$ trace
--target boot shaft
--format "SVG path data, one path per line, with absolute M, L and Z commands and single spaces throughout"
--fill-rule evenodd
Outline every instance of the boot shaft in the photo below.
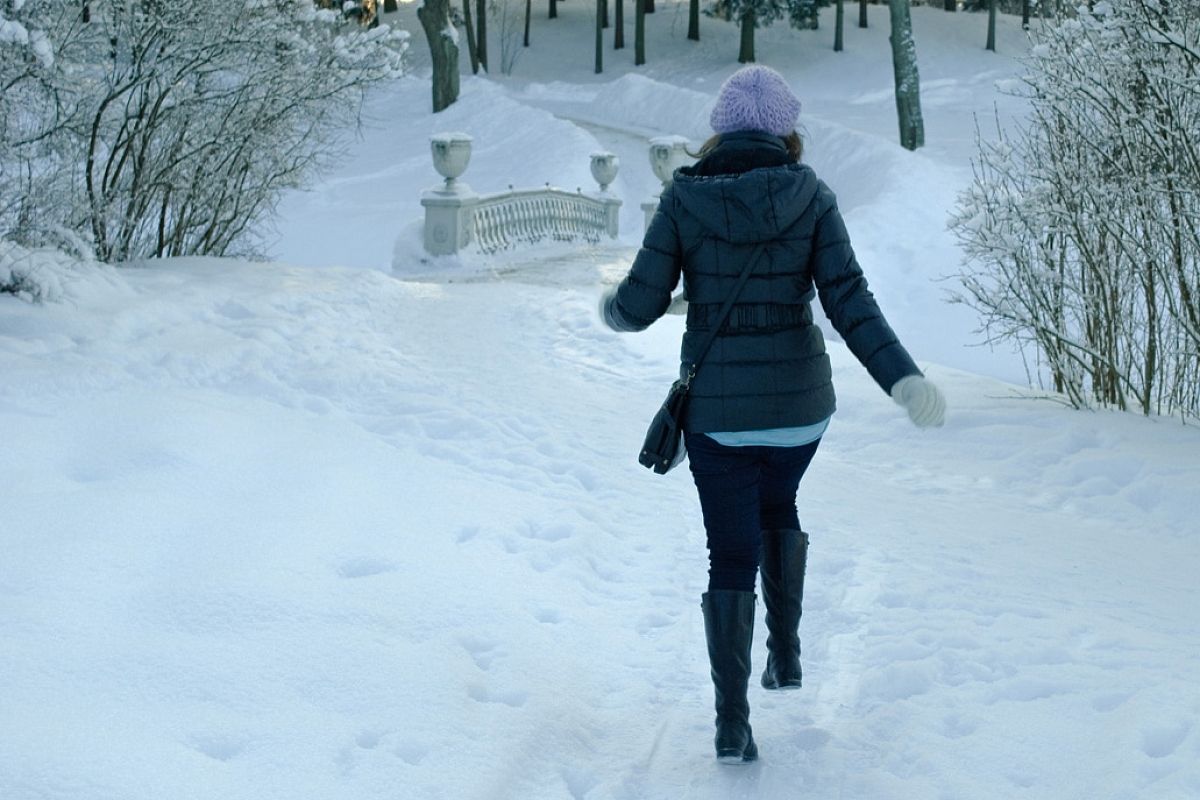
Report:
M 730 763 L 750 761 L 758 757 L 749 722 L 748 683 L 751 670 L 751 649 L 755 616 L 755 595 L 751 592 L 713 590 L 701 596 L 716 711 L 716 732 L 715 743 L 718 760 Z
M 802 605 L 808 546 L 808 535 L 801 530 L 764 530 L 760 572 L 768 629 L 772 637 L 788 640 L 796 637 L 796 632 L 802 613 Z
M 798 628 L 802 613 L 804 583 L 808 544 L 808 535 L 801 530 L 764 530 L 762 555 L 760 569 L 768 635 L 767 641 L 768 657 L 761 683 L 767 689 L 796 689 L 802 685 L 802 671 L 800 661 L 801 648 Z

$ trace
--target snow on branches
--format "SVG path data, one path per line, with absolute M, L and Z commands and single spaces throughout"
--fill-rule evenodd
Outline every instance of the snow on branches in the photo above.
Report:
M 979 311 L 991 341 L 1010 340 L 1033 347 L 1043 375 L 1076 406 L 1100 405 L 1200 419 L 1200 140 L 1200 0 L 1105 0 L 1039 35 L 1027 61 L 1028 72 L 1017 92 L 1028 98 L 1032 110 L 1026 125 L 981 145 L 973 182 L 961 196 L 951 225 L 967 255 L 958 299 Z
M 0 235 L 31 245 L 58 245 L 77 237 L 87 241 L 94 256 L 103 261 L 187 254 L 226 254 L 251 251 L 254 235 L 284 188 L 303 184 L 320 164 L 338 153 L 342 135 L 357 119 L 363 97 L 372 82 L 402 74 L 408 35 L 384 25 L 368 29 L 331 12 L 317 10 L 311 0 L 188 0 L 89 0 L 82 5 L 46 0 L 9 1 L 0 22 L 0 175 L 6 190 L 0 198 Z

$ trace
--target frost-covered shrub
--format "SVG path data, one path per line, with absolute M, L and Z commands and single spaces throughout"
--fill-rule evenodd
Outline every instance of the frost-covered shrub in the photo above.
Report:
M 47 248 L 29 249 L 12 242 L 0 239 L 0 294 L 10 294 L 28 302 L 57 302 L 66 295 L 66 288 L 83 269 L 90 271 L 97 265 L 83 263 L 77 258 L 57 250 Z
M 58 244 L 82 237 L 102 262 L 156 256 L 250 252 L 255 232 L 286 187 L 301 185 L 323 161 L 339 152 L 342 132 L 356 119 L 365 91 L 374 80 L 400 74 L 408 34 L 382 26 L 368 30 L 306 0 L 89 0 L 83 3 L 54 0 L 0 0 L 0 234 L 28 244 Z
M 1077 407 L 1094 404 L 1200 418 L 1200 129 L 1200 0 L 1111 0 L 1036 35 L 1020 92 L 1028 97 L 1033 112 L 1025 125 L 981 146 L 973 183 L 961 196 L 951 224 L 968 256 L 958 299 L 979 310 L 990 340 L 1013 340 L 1033 351 L 1038 374 Z

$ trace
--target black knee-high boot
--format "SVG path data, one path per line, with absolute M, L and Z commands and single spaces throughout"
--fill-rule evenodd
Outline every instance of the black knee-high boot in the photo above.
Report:
M 751 592 L 712 590 L 702 596 L 702 605 L 717 715 L 715 743 L 717 760 L 723 763 L 744 763 L 757 759 L 757 749 L 750 726 L 747 688 L 750 672 L 751 647 L 755 614 L 755 594 Z
M 767 664 L 761 679 L 762 687 L 769 689 L 799 689 L 802 683 L 801 650 L 798 628 L 801 616 L 808 541 L 807 534 L 799 530 L 763 530 L 763 543 L 760 567 L 768 633 L 767 645 L 768 651 Z

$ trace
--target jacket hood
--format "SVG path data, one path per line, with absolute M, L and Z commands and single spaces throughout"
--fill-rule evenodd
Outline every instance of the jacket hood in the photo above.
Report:
M 813 170 L 806 165 L 793 163 L 755 168 L 742 172 L 726 174 L 704 174 L 703 163 L 683 168 L 676 171 L 671 190 L 679 205 L 719 239 L 740 244 L 777 239 L 803 216 L 816 196 L 819 182 Z M 767 134 L 751 134 L 730 142 L 729 147 L 748 148 L 781 148 L 780 140 Z M 717 149 L 727 149 L 724 141 Z

